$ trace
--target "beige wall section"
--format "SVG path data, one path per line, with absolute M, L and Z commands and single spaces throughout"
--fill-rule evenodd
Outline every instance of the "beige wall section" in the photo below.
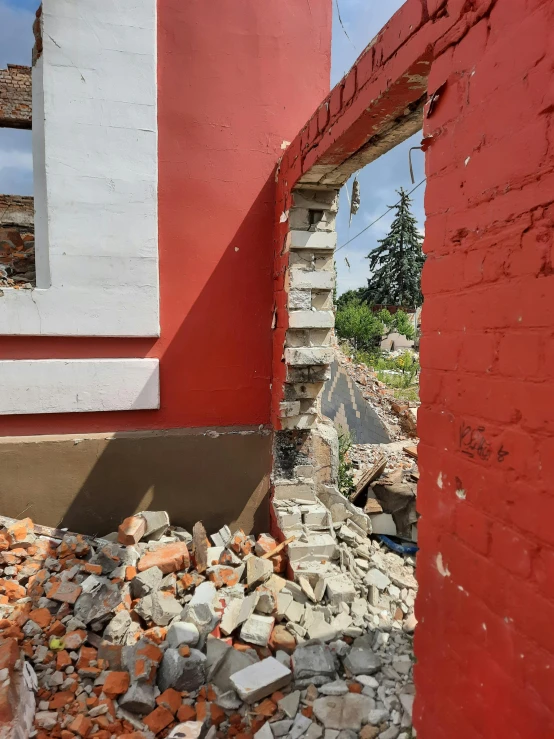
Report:
M 270 431 L 242 427 L 218 429 L 191 429 L 151 432 L 127 432 L 83 435 L 6 437 L 0 439 L 0 514 L 14 517 L 30 516 L 36 523 L 92 534 L 105 534 L 116 529 L 122 518 L 142 509 L 166 509 L 170 514 L 172 523 L 190 528 L 198 520 L 202 520 L 210 533 L 225 524 L 256 532 L 267 531 L 269 524 L 268 497 L 272 439 Z

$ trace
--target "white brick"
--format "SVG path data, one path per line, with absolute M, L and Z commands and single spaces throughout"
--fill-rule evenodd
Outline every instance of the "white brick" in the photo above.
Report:
M 293 289 L 305 289 L 332 290 L 335 283 L 335 276 L 333 272 L 328 270 L 318 270 L 308 271 L 302 270 L 294 266 L 290 271 L 290 287 Z
M 311 307 L 316 310 L 321 311 L 333 310 L 333 294 L 330 290 L 329 292 L 312 292 L 312 302 Z
M 297 429 L 301 430 L 304 429 L 309 429 L 317 424 L 318 417 L 317 415 L 301 414 L 302 415 L 282 419 L 281 424 L 283 429 L 288 430 Z
M 241 629 L 240 636 L 243 641 L 263 647 L 267 646 L 275 621 L 273 617 L 261 615 L 254 613 L 250 617 L 243 625 Z
M 334 315 L 332 311 L 293 311 L 289 313 L 289 328 L 332 328 L 334 325 Z
M 292 482 L 290 483 L 276 483 L 274 487 L 274 496 L 275 500 L 289 500 L 293 499 L 311 502 L 317 502 L 313 483 L 297 482 Z
M 282 509 L 274 508 L 279 528 L 283 531 L 292 528 L 301 526 L 302 522 L 301 509 L 295 506 L 290 508 Z
M 309 506 L 304 506 L 302 513 L 303 523 L 307 526 L 324 527 L 330 525 L 331 521 L 328 510 L 324 506 L 318 505 L 311 505 Z
M 337 242 L 337 236 L 336 232 L 317 231 L 311 232 L 296 230 L 291 230 L 290 234 L 291 238 L 290 244 L 290 248 L 295 249 L 330 250 L 335 250 Z
M 320 210 L 325 210 L 338 211 L 338 190 L 332 189 L 295 189 L 293 192 L 293 207 Z
M 312 306 L 312 295 L 310 289 L 291 289 L 288 294 L 288 306 L 289 310 L 311 310 Z
M 288 546 L 288 552 L 290 563 L 301 561 L 319 561 L 322 559 L 333 559 L 337 553 L 337 546 L 335 541 L 330 534 L 310 534 L 305 542 L 301 541 L 297 541 L 291 542 Z
M 295 416 L 300 414 L 300 401 L 285 401 L 280 403 L 280 418 Z
M 330 364 L 333 360 L 334 356 L 333 349 L 329 347 L 300 347 L 296 348 L 289 348 L 285 349 L 285 363 L 292 366 L 300 366 L 321 365 Z
M 291 386 L 294 393 L 297 398 L 302 399 L 312 399 L 318 397 L 324 386 L 324 382 L 317 382 L 315 383 L 301 383 L 295 384 Z
M 308 341 L 303 345 L 306 346 L 314 347 L 318 346 L 320 347 L 330 345 L 332 337 L 332 331 L 329 329 L 313 329 L 309 330 Z
M 291 670 L 287 668 L 280 662 L 271 656 L 233 674 L 230 678 L 234 688 L 242 700 L 250 704 L 262 699 L 290 683 L 292 676 Z

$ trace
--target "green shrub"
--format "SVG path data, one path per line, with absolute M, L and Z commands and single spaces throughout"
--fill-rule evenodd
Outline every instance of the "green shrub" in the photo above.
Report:
M 338 487 L 340 492 L 347 498 L 353 492 L 355 488 L 353 480 L 353 465 L 349 458 L 348 453 L 352 446 L 352 438 L 349 432 L 343 430 L 339 430 L 338 438 L 339 442 L 339 456 L 338 479 Z

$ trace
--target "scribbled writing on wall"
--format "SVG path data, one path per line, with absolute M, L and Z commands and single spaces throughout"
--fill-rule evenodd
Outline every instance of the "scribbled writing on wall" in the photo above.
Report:
M 484 426 L 473 426 L 462 421 L 460 428 L 459 445 L 462 453 L 473 459 L 478 459 L 485 461 L 496 458 L 497 461 L 501 463 L 509 453 L 504 447 L 501 442 L 498 446 L 487 439 L 486 430 Z

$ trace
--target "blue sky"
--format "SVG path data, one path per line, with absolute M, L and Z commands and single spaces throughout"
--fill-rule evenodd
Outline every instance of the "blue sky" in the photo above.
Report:
M 398 200 L 395 190 L 401 186 L 408 190 L 412 188 L 408 162 L 408 148 L 419 145 L 422 136 L 418 133 L 357 173 L 361 191 L 361 205 L 349 228 L 349 207 L 344 187 L 340 195 L 340 204 L 337 226 L 339 247 L 373 221 Z M 345 34 L 338 20 L 336 2 L 333 0 L 332 72 L 331 85 L 337 83 L 369 42 L 403 3 L 403 0 L 338 0 L 341 17 L 349 38 Z M 387 233 L 394 215 L 394 211 L 337 254 L 338 294 L 350 289 L 365 285 L 369 274 L 367 255 Z M 425 189 L 423 184 L 413 195 L 413 211 L 418 220 L 420 229 L 423 229 L 424 218 L 423 199 Z M 414 151 L 412 155 L 416 183 L 424 178 L 424 160 L 422 152 Z M 351 192 L 351 180 L 348 185 Z M 346 263 L 345 256 L 351 266 Z
M 398 199 L 395 190 L 402 186 L 406 189 L 412 188 L 408 165 L 408 148 L 420 143 L 421 136 L 417 134 L 358 173 L 361 189 L 361 207 L 348 228 L 348 202 L 343 188 L 337 225 L 339 246 L 374 220 Z M 336 0 L 333 0 L 333 24 L 331 85 L 338 82 L 364 48 L 402 4 L 404 0 L 338 0 L 342 20 L 349 38 L 345 34 L 338 21 Z M 0 67 L 5 67 L 7 63 L 30 64 L 33 43 L 32 24 L 39 0 L 0 0 Z M 31 136 L 29 131 L 0 129 L 0 193 L 32 194 Z M 337 255 L 338 292 L 365 285 L 368 274 L 367 254 L 388 231 L 393 216 L 392 212 Z M 414 213 L 423 229 L 423 202 L 424 186 L 414 193 Z M 414 171 L 417 183 L 423 178 L 423 154 L 417 151 L 413 153 Z

